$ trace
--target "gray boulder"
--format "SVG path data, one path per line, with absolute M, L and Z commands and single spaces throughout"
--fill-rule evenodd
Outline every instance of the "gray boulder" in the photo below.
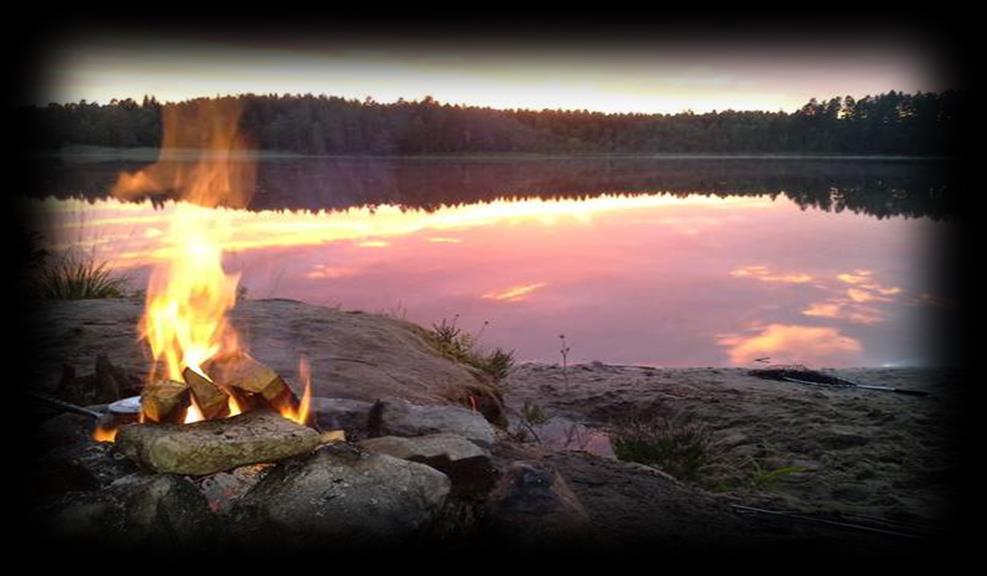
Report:
M 487 528 L 494 537 L 525 545 L 544 543 L 556 544 L 588 538 L 590 533 L 590 523 L 588 515 L 579 500 L 556 470 L 548 464 L 534 461 L 518 461 L 511 464 L 492 492 L 486 504 L 486 514 Z
M 463 407 L 444 405 L 414 405 L 403 399 L 393 397 L 379 400 L 374 406 L 371 412 L 368 434 L 372 437 L 385 436 L 401 436 L 408 437 L 442 433 L 452 433 L 465 438 L 483 448 L 489 449 L 496 440 L 495 430 L 480 413 Z
M 359 437 L 365 435 L 368 423 L 368 419 L 373 403 L 364 401 L 340 398 L 313 397 L 311 401 L 310 410 L 319 429 L 324 431 L 333 430 L 342 430 L 346 432 L 347 438 Z
M 36 445 L 39 450 L 43 451 L 91 442 L 91 436 L 94 425 L 93 417 L 72 413 L 64 413 L 47 419 L 38 427 Z
M 205 549 L 214 541 L 218 526 L 217 517 L 210 512 L 205 498 L 188 478 L 171 475 L 148 475 L 134 474 L 118 480 L 107 488 L 98 491 L 66 493 L 42 506 L 35 514 L 40 534 L 46 539 L 86 549 L 153 549 L 160 552 L 172 550 L 181 551 Z
M 258 464 L 236 468 L 230 471 L 218 473 L 193 479 L 206 498 L 210 509 L 214 512 L 224 515 L 230 513 L 236 501 L 260 481 L 273 464 Z
M 31 486 L 38 494 L 49 495 L 67 492 L 81 492 L 100 489 L 110 486 L 113 482 L 138 471 L 137 466 L 125 456 L 115 450 L 112 444 L 89 441 L 85 443 L 71 444 L 62 448 L 52 450 L 40 457 L 31 468 L 33 480 Z
M 406 543 L 429 531 L 442 510 L 450 491 L 450 481 L 445 475 L 425 465 L 395 458 L 384 454 L 364 452 L 350 445 L 325 445 L 308 457 L 283 462 L 271 469 L 259 483 L 237 502 L 233 510 L 234 525 L 241 532 L 237 539 L 259 548 L 312 547 L 384 546 L 397 543 Z
M 481 494 L 489 491 L 496 480 L 497 472 L 492 463 L 489 453 L 472 442 L 458 435 L 449 433 L 441 433 L 415 437 L 403 437 L 389 436 L 367 439 L 358 443 L 359 447 L 366 450 L 425 464 L 446 474 L 452 482 L 453 490 L 458 494 Z

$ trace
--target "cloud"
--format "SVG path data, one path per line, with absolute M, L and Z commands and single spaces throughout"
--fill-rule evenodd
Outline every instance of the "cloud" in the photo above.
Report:
M 837 279 L 852 286 L 847 289 L 846 293 L 850 300 L 860 303 L 869 302 L 893 302 L 892 296 L 899 294 L 903 290 L 899 287 L 884 287 L 873 278 L 873 272 L 869 270 L 856 270 L 852 273 L 845 273 L 837 275 Z
M 768 356 L 787 362 L 819 363 L 830 362 L 845 363 L 846 355 L 854 355 L 862 351 L 862 346 L 858 340 L 845 336 L 833 328 L 796 325 L 771 324 L 752 335 L 741 335 L 735 334 L 721 335 L 718 339 L 718 344 L 727 348 L 730 361 L 734 364 L 746 364 L 759 357 Z
M 823 301 L 811 303 L 800 312 L 806 316 L 845 320 L 855 324 L 873 325 L 884 321 L 887 317 L 883 310 L 870 304 L 894 302 L 894 296 L 902 292 L 902 288 L 883 286 L 875 278 L 872 270 L 860 269 L 836 275 L 838 281 L 851 286 L 845 289 L 837 283 L 835 288 L 825 287 L 830 291 L 839 294 Z
M 390 242 L 382 240 L 369 240 L 358 243 L 358 246 L 362 247 L 373 248 L 381 248 L 390 246 Z
M 812 303 L 800 312 L 806 316 L 848 320 L 853 323 L 871 325 L 885 321 L 885 315 L 876 308 L 835 300 L 826 301 L 824 302 Z
M 529 294 L 545 286 L 545 283 L 531 283 L 533 284 L 520 285 L 507 288 L 502 290 L 489 292 L 483 295 L 482 298 L 511 302 L 525 300 Z
M 748 278 L 757 280 L 762 282 L 775 283 L 802 284 L 811 282 L 813 278 L 811 275 L 803 273 L 773 273 L 769 271 L 768 267 L 761 265 L 753 265 L 736 268 L 730 272 L 730 275 L 736 278 Z
M 316 264 L 311 270 L 305 273 L 305 277 L 309 279 L 335 279 L 357 275 L 357 271 L 352 268 L 330 266 L 323 264 Z

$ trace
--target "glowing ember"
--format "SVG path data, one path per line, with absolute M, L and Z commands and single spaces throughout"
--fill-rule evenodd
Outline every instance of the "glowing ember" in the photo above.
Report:
M 98 423 L 92 434 L 92 439 L 98 442 L 114 442 L 117 432 L 117 427 L 105 427 Z

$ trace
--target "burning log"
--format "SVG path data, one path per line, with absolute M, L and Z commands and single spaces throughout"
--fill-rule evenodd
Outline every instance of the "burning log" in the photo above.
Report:
M 148 384 L 141 393 L 141 403 L 143 414 L 147 420 L 158 423 L 180 423 L 184 420 L 190 401 L 189 388 L 187 384 L 171 380 L 157 380 Z
M 229 394 L 212 381 L 187 366 L 182 373 L 183 378 L 188 386 L 192 395 L 204 418 L 209 419 L 223 418 L 229 415 Z
M 239 353 L 218 359 L 210 363 L 208 373 L 213 380 L 230 390 L 243 410 L 261 406 L 267 406 L 276 411 L 283 412 L 288 409 L 297 409 L 299 402 L 297 397 L 284 380 L 273 370 L 245 354 Z

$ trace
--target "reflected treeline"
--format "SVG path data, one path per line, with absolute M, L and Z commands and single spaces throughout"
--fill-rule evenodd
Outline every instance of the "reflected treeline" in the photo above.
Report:
M 787 197 L 803 208 L 867 214 L 878 218 L 907 217 L 951 220 L 958 214 L 957 192 L 949 177 L 951 166 L 948 160 L 803 159 L 697 158 L 686 159 L 594 158 L 477 160 L 336 158 L 265 160 L 258 165 L 257 189 L 248 208 L 256 210 L 314 211 L 392 205 L 431 211 L 450 206 L 488 202 L 504 198 L 578 199 L 610 194 L 664 193 L 678 195 Z M 63 198 L 106 199 L 120 171 L 141 168 L 142 164 L 113 162 L 84 164 L 59 162 L 48 167 L 42 194 Z

